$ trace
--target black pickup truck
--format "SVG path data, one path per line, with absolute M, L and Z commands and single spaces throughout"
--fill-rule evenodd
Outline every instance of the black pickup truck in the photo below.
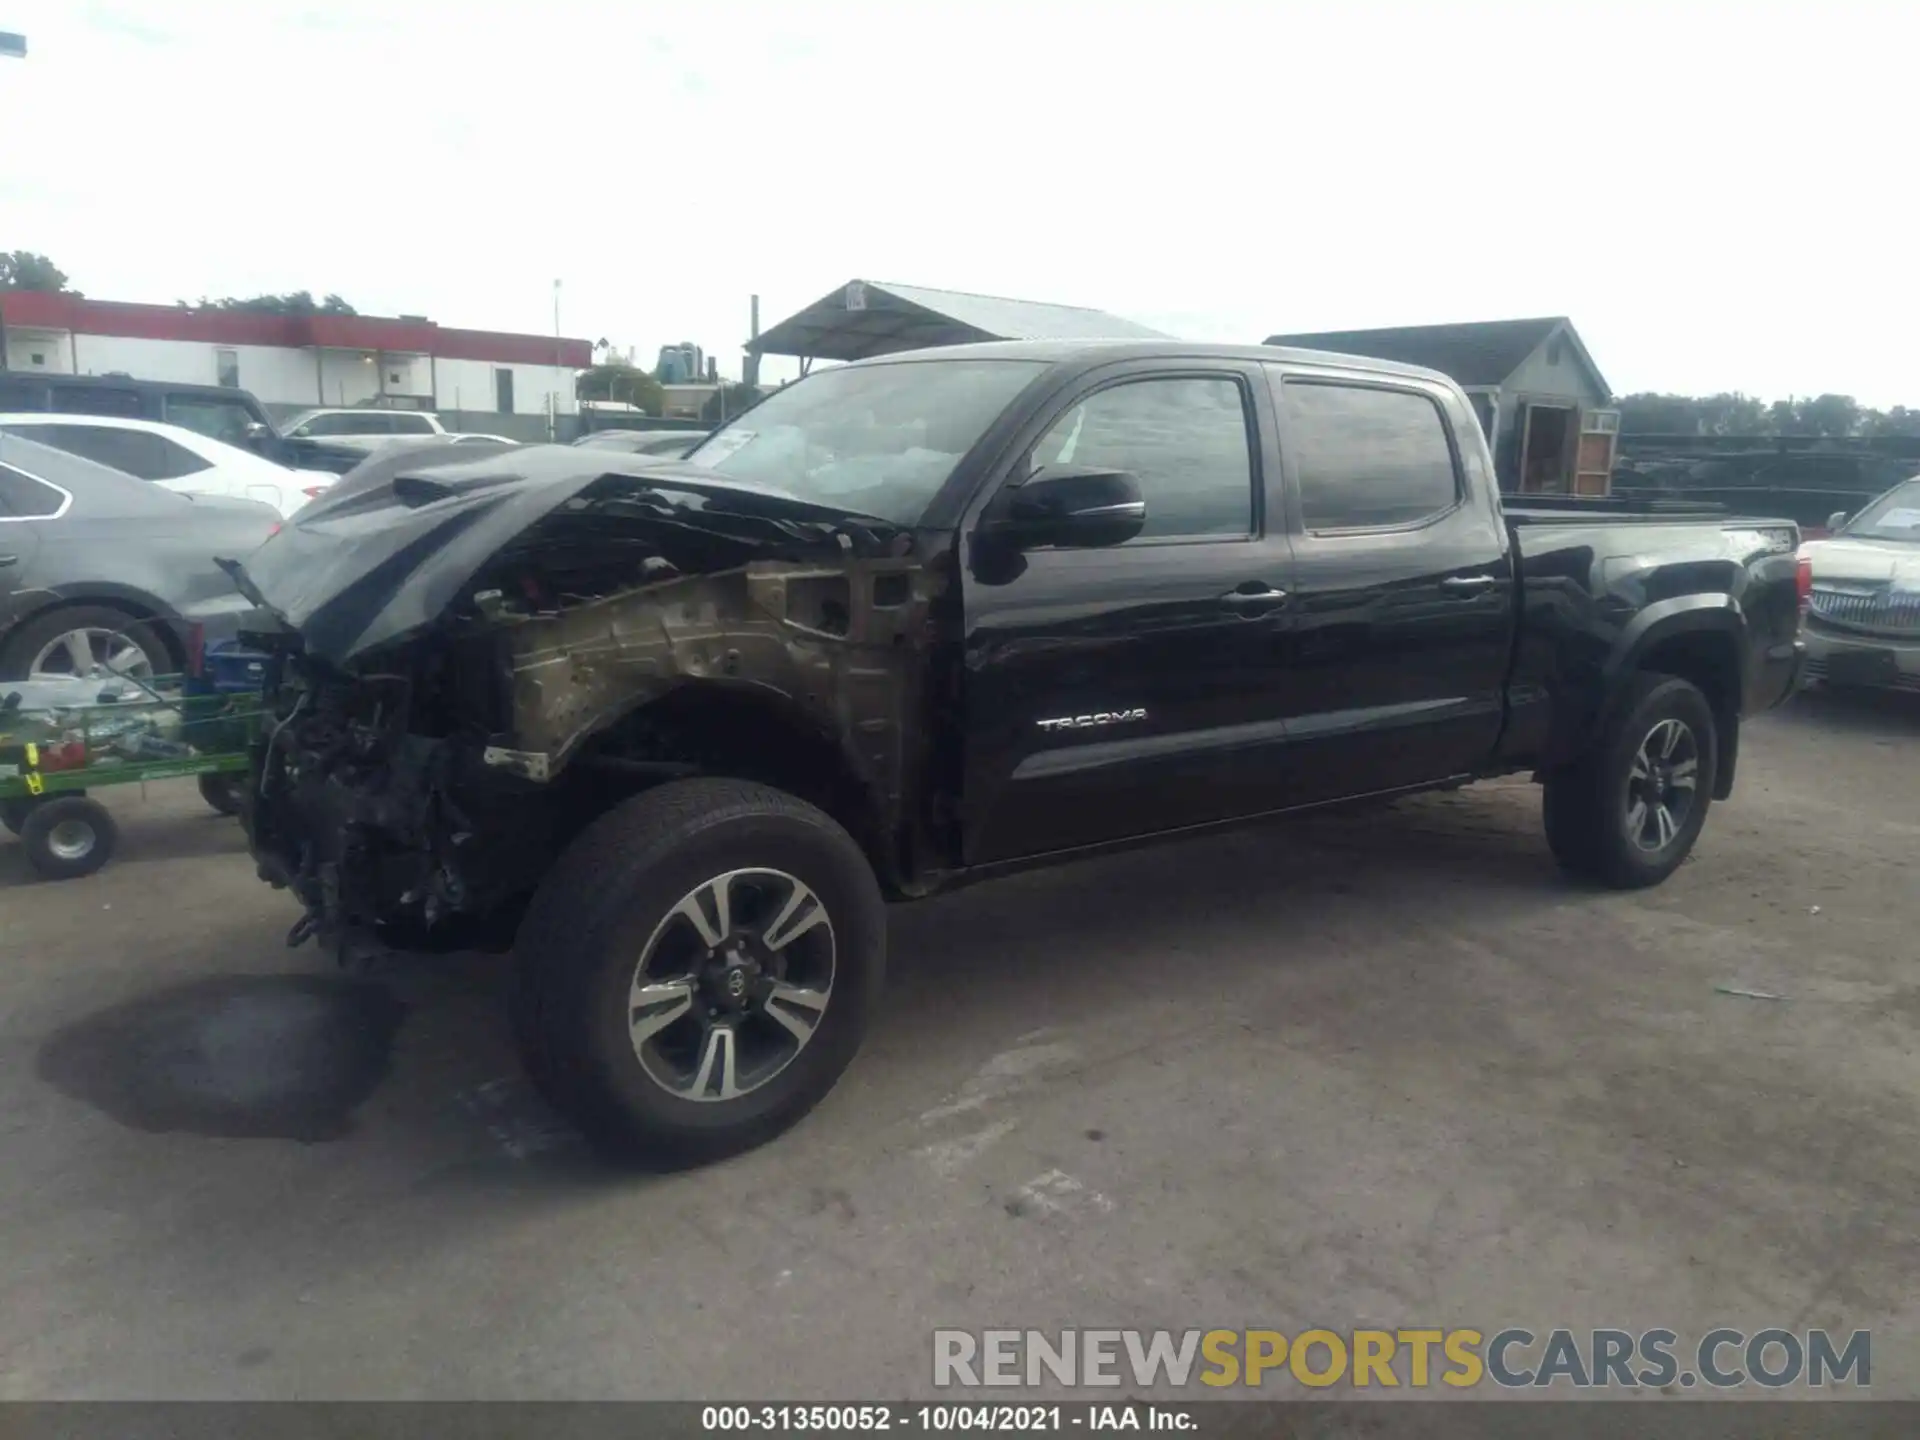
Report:
M 518 956 L 513 1021 L 541 1088 L 610 1150 L 676 1160 L 712 1157 L 768 1139 L 823 1097 L 852 1058 L 882 986 L 886 901 L 1106 847 L 1339 802 L 1525 771 L 1543 783 L 1546 838 L 1566 870 L 1614 887 L 1657 884 L 1683 860 L 1733 782 L 1742 717 L 1780 702 L 1796 684 L 1805 575 L 1791 522 L 1610 509 L 1602 503 L 1503 511 L 1482 433 L 1458 387 L 1428 371 L 1312 352 L 1157 343 L 1019 343 L 915 352 L 823 371 L 772 395 L 679 461 L 566 446 L 376 457 L 231 570 L 254 605 L 273 711 L 245 818 L 262 875 L 306 907 L 289 940 L 316 935 L 331 948 L 512 945 Z

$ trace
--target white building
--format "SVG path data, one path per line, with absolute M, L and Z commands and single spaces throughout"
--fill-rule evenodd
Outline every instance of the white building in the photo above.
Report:
M 276 411 L 382 402 L 399 407 L 528 416 L 575 412 L 574 373 L 592 363 L 592 344 L 584 339 L 451 329 L 425 319 L 327 315 L 287 316 L 98 301 L 62 294 L 13 292 L 0 296 L 0 354 L 6 370 L 82 374 L 122 373 L 133 377 L 244 388 Z

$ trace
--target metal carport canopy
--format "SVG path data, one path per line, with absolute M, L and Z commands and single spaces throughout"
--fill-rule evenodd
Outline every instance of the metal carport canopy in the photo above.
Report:
M 855 279 L 768 329 L 746 346 L 748 353 L 846 361 L 922 348 L 993 340 L 1050 339 L 1164 339 L 1172 337 L 1099 310 L 978 295 Z

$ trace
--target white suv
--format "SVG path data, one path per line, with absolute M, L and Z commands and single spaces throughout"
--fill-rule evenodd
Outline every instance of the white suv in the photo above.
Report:
M 370 453 L 399 442 L 433 439 L 447 435 L 437 416 L 427 412 L 376 408 L 311 409 L 294 416 L 280 428 L 287 438 L 309 438 Z

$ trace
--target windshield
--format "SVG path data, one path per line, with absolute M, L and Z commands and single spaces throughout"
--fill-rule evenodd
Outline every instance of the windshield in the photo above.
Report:
M 1044 361 L 957 359 L 854 366 L 818 372 L 773 394 L 709 438 L 686 458 L 691 464 L 807 500 L 879 517 L 903 526 L 915 524 L 962 458 L 1016 394 L 1046 368 Z
M 283 435 L 290 435 L 301 426 L 323 412 L 316 410 L 305 410 L 279 423 L 278 430 Z
M 1861 511 L 1842 531 L 1847 537 L 1899 541 L 1920 544 L 1920 477 L 1915 477 L 1894 488 Z

